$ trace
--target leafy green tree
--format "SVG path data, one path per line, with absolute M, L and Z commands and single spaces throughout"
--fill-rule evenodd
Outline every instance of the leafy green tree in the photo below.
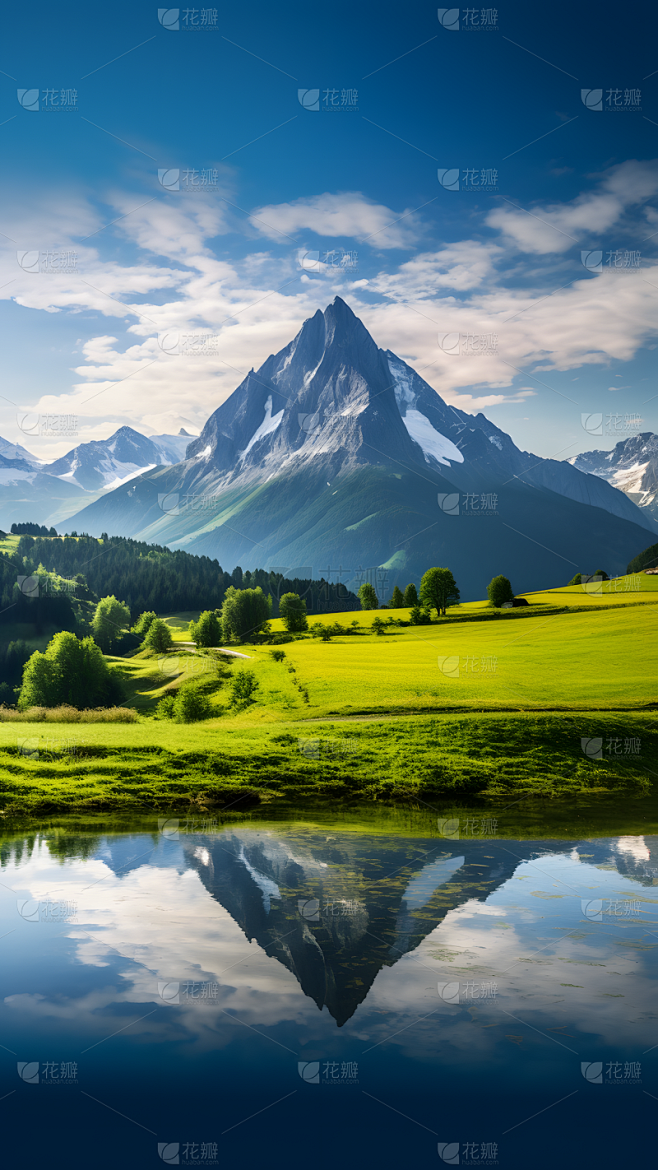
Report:
M 265 595 L 260 585 L 254 589 L 240 589 L 230 586 L 227 590 L 221 612 L 222 634 L 224 642 L 241 641 L 250 634 L 268 632 L 272 601 L 270 597 Z
M 370 582 L 365 582 L 359 587 L 358 596 L 360 600 L 362 610 L 366 610 L 377 609 L 379 604 L 377 594 L 374 586 Z
M 141 614 L 132 628 L 132 632 L 136 634 L 145 636 L 148 632 L 152 624 L 157 618 L 156 612 L 152 611 L 146 611 Z
M 120 676 L 108 666 L 100 649 L 91 636 L 79 640 L 72 632 L 62 631 L 54 636 L 44 653 L 35 652 L 25 665 L 18 706 L 23 710 L 32 706 L 55 706 L 66 704 L 81 709 L 92 707 L 114 705 L 123 699 L 123 688 Z
M 385 623 L 380 617 L 375 617 L 372 622 L 372 628 L 375 632 L 379 637 L 385 633 Z
M 395 609 L 404 607 L 405 603 L 403 594 L 397 585 L 394 588 L 390 599 L 389 608 Z
M 514 594 L 509 579 L 502 575 L 498 575 L 492 579 L 487 588 L 490 605 L 499 608 L 505 602 L 514 600 Z
M 173 637 L 170 627 L 161 619 L 156 618 L 150 625 L 144 641 L 146 646 L 159 653 L 164 653 L 173 645 Z
M 447 568 L 434 567 L 427 570 L 421 579 L 420 596 L 421 603 L 425 606 L 436 609 L 438 615 L 445 614 L 448 606 L 459 602 L 460 593 L 452 572 Z
M 176 722 L 187 723 L 201 720 L 212 716 L 213 710 L 211 702 L 198 683 L 188 683 L 179 687 L 174 699 L 172 710 L 173 717 Z
M 210 610 L 202 612 L 197 622 L 190 622 L 189 631 L 191 639 L 200 647 L 215 647 L 219 646 L 221 639 L 221 623 L 216 613 Z
M 606 571 L 602 569 L 597 569 L 599 570 L 595 570 L 594 576 L 599 577 L 603 580 L 610 580 L 609 576 Z
M 570 586 L 581 585 L 581 574 L 577 573 L 570 581 L 568 584 Z
M 104 597 L 98 602 L 92 622 L 92 630 L 94 638 L 97 644 L 104 653 L 110 653 L 113 645 L 119 640 L 130 625 L 130 611 L 127 605 L 113 596 Z
M 291 592 L 283 594 L 279 601 L 279 610 L 280 616 L 288 632 L 294 633 L 307 631 L 308 625 L 305 600 L 300 598 L 298 594 Z
M 410 582 L 407 586 L 404 592 L 404 607 L 412 607 L 418 605 L 418 596 L 415 584 Z

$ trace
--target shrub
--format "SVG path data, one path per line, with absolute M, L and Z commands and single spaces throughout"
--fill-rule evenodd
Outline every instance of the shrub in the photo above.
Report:
M 242 669 L 236 675 L 231 685 L 231 692 L 230 705 L 237 707 L 244 707 L 251 704 L 255 701 L 252 696 L 259 685 L 253 671 L 246 669 Z
M 213 709 L 209 699 L 197 683 L 189 683 L 181 686 L 174 697 L 172 709 L 174 721 L 181 723 L 187 723 L 205 719 L 213 715 Z
M 279 662 L 283 661 L 286 656 L 284 651 L 280 650 L 270 650 L 270 654 L 274 661 Z
M 371 629 L 379 636 L 383 635 L 385 631 L 386 626 L 384 621 L 379 617 L 375 617 L 371 625 Z
M 69 631 L 61 631 L 53 637 L 44 653 L 34 652 L 25 665 L 18 705 L 22 711 L 36 706 L 57 707 L 65 704 L 78 709 L 87 708 L 91 703 L 100 706 L 113 706 L 123 698 L 123 687 L 121 676 L 109 667 L 94 639 L 89 636 L 81 640 Z
M 162 697 L 156 706 L 155 715 L 156 718 L 173 718 L 174 699 L 174 695 L 170 693 Z
M 0 711 L 0 721 L 7 722 L 15 721 L 26 722 L 70 723 L 134 723 L 138 721 L 137 712 L 124 707 L 114 707 L 91 709 L 80 709 L 65 704 L 54 707 L 33 706 L 25 710 L 14 710 L 2 707 Z
M 413 625 L 422 625 L 431 623 L 431 612 L 426 608 L 422 608 L 417 605 L 411 608 L 410 617 L 410 623 Z

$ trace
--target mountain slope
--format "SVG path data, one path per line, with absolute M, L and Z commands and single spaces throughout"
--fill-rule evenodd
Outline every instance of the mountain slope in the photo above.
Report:
M 658 435 L 646 432 L 617 443 L 612 451 L 587 451 L 567 461 L 580 471 L 599 477 L 624 493 L 656 522 L 652 527 L 652 531 L 658 531 Z
M 382 351 L 345 303 L 338 298 L 322 313 L 318 311 L 280 353 L 268 357 L 209 418 L 199 438 L 189 444 L 185 461 L 171 467 L 156 467 L 104 496 L 75 517 L 77 527 L 92 533 L 106 531 L 180 547 L 244 566 L 313 565 L 313 576 L 341 570 L 344 583 L 358 584 L 358 569 L 379 566 L 387 573 L 384 591 L 418 577 L 430 564 L 451 564 L 465 597 L 480 596 L 492 575 L 505 571 L 518 591 L 560 584 L 579 571 L 591 572 L 602 563 L 610 573 L 624 571 L 627 561 L 647 544 L 648 519 L 632 501 L 597 476 L 517 450 L 511 439 L 481 415 L 474 417 L 449 406 L 409 366 L 390 351 Z
M 124 425 L 106 440 L 92 441 L 80 444 L 64 456 L 43 468 L 45 472 L 60 479 L 68 481 L 87 491 L 96 491 L 100 489 L 112 489 L 155 466 L 179 462 L 184 456 L 190 436 L 159 436 L 149 438 Z

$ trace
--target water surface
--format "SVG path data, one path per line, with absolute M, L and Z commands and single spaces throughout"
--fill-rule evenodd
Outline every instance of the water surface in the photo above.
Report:
M 497 1165 L 502 1168 L 624 1164 L 654 1155 L 652 1133 L 658 1099 L 656 965 L 658 938 L 658 837 L 645 830 L 646 815 L 629 831 L 628 816 L 607 818 L 605 832 L 565 838 L 565 812 L 553 831 L 515 837 L 488 812 L 443 816 L 441 837 L 435 819 L 404 822 L 345 814 L 338 821 L 304 814 L 223 824 L 145 818 L 129 830 L 60 822 L 26 833 L 6 831 L 2 844 L 0 1040 L 0 1086 L 5 1164 L 101 1168 L 200 1164 L 335 1167 L 342 1165 Z

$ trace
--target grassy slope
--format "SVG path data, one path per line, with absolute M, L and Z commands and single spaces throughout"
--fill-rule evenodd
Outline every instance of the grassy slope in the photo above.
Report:
M 13 813 L 54 809 L 181 808 L 194 801 L 243 805 L 246 800 L 393 797 L 424 802 L 445 794 L 506 796 L 513 792 L 550 794 L 618 789 L 644 793 L 658 771 L 655 673 L 647 667 L 647 650 L 658 621 L 658 581 L 649 577 L 650 589 L 593 600 L 583 609 L 580 589 L 546 592 L 538 609 L 509 611 L 498 621 L 450 620 L 427 627 L 396 628 L 381 637 L 369 631 L 374 613 L 326 615 L 327 622 L 358 623 L 363 634 L 334 637 L 328 642 L 307 638 L 284 645 L 285 659 L 277 664 L 267 647 L 244 645 L 247 662 L 235 661 L 230 671 L 252 668 L 259 682 L 255 703 L 238 714 L 230 707 L 227 681 L 219 682 L 211 698 L 218 716 L 201 724 L 182 725 L 144 718 L 136 725 L 47 725 L 0 723 L 0 804 Z M 169 689 L 192 677 L 211 683 L 215 667 L 208 660 L 177 647 L 164 659 L 144 653 L 118 660 L 129 681 L 132 705 L 145 712 Z M 641 753 L 594 761 L 582 755 L 580 738 L 597 737 L 641 740 Z M 446 677 L 437 666 L 438 655 L 458 660 L 460 677 Z M 574 597 L 573 612 L 555 612 L 555 595 Z M 331 722 L 363 712 L 379 717 L 377 722 Z M 191 614 L 167 619 L 184 635 Z M 487 612 L 483 603 L 459 607 L 463 615 Z M 28 758 L 17 749 L 25 738 L 40 757 Z M 497 668 L 481 673 L 482 659 Z M 309 690 L 308 704 L 296 682 Z

